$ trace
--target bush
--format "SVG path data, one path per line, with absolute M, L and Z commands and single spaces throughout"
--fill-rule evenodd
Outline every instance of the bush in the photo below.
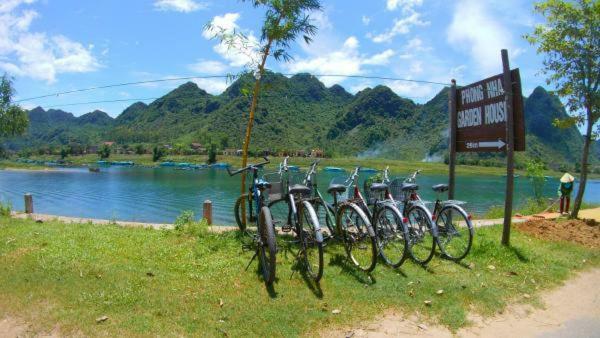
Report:
M 165 156 L 166 151 L 165 148 L 162 147 L 157 145 L 158 146 L 154 146 L 152 154 L 153 154 L 153 158 L 152 156 L 153 162 L 157 162 L 158 161 Z
M 111 153 L 111 149 L 107 144 L 103 144 L 99 150 L 98 149 L 98 154 L 102 160 L 107 159 L 110 157 Z
M 12 205 L 8 202 L 4 202 L 0 201 L 0 216 L 2 216 L 7 217 L 11 215 L 12 209 Z
M 198 236 L 206 234 L 208 230 L 208 226 L 207 222 L 203 219 L 197 222 L 195 221 L 195 217 L 194 212 L 190 210 L 186 210 L 181 213 L 176 219 L 174 223 L 175 231 L 181 234 L 184 234 Z
M 208 164 L 213 164 L 217 162 L 217 152 L 216 145 L 213 143 L 211 143 L 209 151 L 208 160 Z

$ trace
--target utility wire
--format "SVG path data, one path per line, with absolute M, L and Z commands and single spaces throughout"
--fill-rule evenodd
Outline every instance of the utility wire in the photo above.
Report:
M 135 85 L 173 81 L 189 80 L 196 79 L 225 78 L 230 78 L 230 75 L 209 75 L 205 76 L 193 76 L 170 78 L 157 79 L 141 81 L 118 83 L 85 88 L 59 92 L 21 99 L 13 101 L 15 103 L 32 100 L 57 96 L 81 92 L 110 88 Z M 363 79 L 368 79 L 392 81 L 399 81 L 417 83 L 422 83 L 449 86 L 449 83 L 444 83 L 432 81 L 401 78 L 374 76 L 352 75 L 330 74 L 311 74 L 312 76 L 319 77 L 341 77 Z M 292 76 L 298 74 L 282 74 L 286 76 Z

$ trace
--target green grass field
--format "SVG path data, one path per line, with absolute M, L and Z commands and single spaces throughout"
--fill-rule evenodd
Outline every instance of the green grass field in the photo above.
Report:
M 379 264 L 371 278 L 348 265 L 339 246 L 327 246 L 325 275 L 320 287 L 307 282 L 299 271 L 294 274 L 294 252 L 282 249 L 278 256 L 277 281 L 272 290 L 267 290 L 258 275 L 256 262 L 245 271 L 251 252 L 243 252 L 237 232 L 214 234 L 201 231 L 162 231 L 82 224 L 44 223 L 0 217 L 0 319 L 9 316 L 27 321 L 37 333 L 60 327 L 61 334 L 124 336 L 170 336 L 191 335 L 214 336 L 284 336 L 313 335 L 321 329 L 346 325 L 358 325 L 364 320 L 372 320 L 389 308 L 409 315 L 417 311 L 454 330 L 467 324 L 467 311 L 493 316 L 509 303 L 526 301 L 536 303 L 541 290 L 557 285 L 574 271 L 600 265 L 600 252 L 571 244 L 543 242 L 514 231 L 511 249 L 500 246 L 500 227 L 477 229 L 473 250 L 462 265 L 435 258 L 427 270 L 408 261 L 397 271 Z M 109 320 L 98 324 L 95 319 L 107 315 Z M 424 300 L 432 300 L 430 307 L 424 304 Z M 524 294 L 533 295 L 528 300 Z M 443 294 L 435 294 L 442 288 Z
M 448 166 L 442 163 L 365 158 L 348 157 L 346 158 L 330 158 L 322 159 L 320 166 L 322 168 L 326 166 L 335 166 L 350 169 L 357 165 L 378 169 L 383 169 L 387 166 L 390 166 L 390 170 L 395 173 L 410 173 L 417 169 L 422 169 L 424 174 L 448 174 Z M 181 156 L 177 155 L 165 157 L 158 162 L 152 162 L 152 155 L 135 155 L 113 154 L 107 161 L 133 161 L 136 165 L 155 166 L 164 161 L 199 163 L 204 163 L 208 160 L 206 155 L 199 155 Z M 506 168 L 477 166 L 457 165 L 457 174 L 462 175 L 479 175 L 483 174 L 492 175 L 506 175 Z M 83 165 L 94 165 L 99 160 L 98 156 L 94 154 L 80 156 L 71 156 L 66 158 L 66 161 L 78 166 Z M 5 160 L 0 162 L 0 168 L 8 168 L 31 169 L 42 168 L 44 167 L 21 163 Z M 236 167 L 241 165 L 241 157 L 235 156 L 218 156 L 218 162 L 227 162 Z M 290 158 L 290 164 L 304 166 L 308 166 L 314 159 L 310 158 L 296 157 Z M 31 159 L 45 161 L 54 161 L 60 158 L 57 156 L 32 156 Z M 282 161 L 282 157 L 271 157 L 270 159 L 275 166 Z M 262 161 L 262 158 L 249 158 L 250 163 Z M 547 175 L 559 176 L 560 173 L 548 171 Z M 522 175 L 526 173 L 520 171 L 515 171 Z

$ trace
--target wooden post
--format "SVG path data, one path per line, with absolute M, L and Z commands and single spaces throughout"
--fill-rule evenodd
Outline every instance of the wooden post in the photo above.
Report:
M 455 176 L 456 154 L 456 125 L 457 127 L 456 119 L 457 115 L 456 102 L 456 80 L 452 78 L 449 94 L 449 99 L 448 104 L 450 129 L 449 134 L 449 179 L 448 186 L 449 184 L 448 195 L 448 199 L 454 199 L 455 185 Z
M 506 130 L 507 142 L 506 146 L 507 164 L 506 192 L 505 197 L 505 203 L 504 218 L 502 240 L 502 244 L 506 246 L 510 245 L 510 231 L 512 219 L 513 196 L 514 184 L 514 127 L 513 104 L 512 81 L 507 49 L 502 49 L 501 53 L 503 68 L 503 83 L 505 95 L 506 111 Z
M 27 214 L 31 214 L 34 212 L 33 205 L 33 199 L 31 194 L 30 193 L 26 193 L 24 196 L 25 209 L 25 213 Z
M 205 200 L 203 204 L 203 218 L 207 221 L 208 225 L 212 225 L 212 202 L 209 200 Z

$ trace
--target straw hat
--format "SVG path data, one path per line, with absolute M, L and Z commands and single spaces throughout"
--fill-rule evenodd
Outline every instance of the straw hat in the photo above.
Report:
M 566 173 L 561 177 L 560 182 L 563 183 L 567 183 L 572 182 L 576 179 L 573 176 L 568 173 Z

